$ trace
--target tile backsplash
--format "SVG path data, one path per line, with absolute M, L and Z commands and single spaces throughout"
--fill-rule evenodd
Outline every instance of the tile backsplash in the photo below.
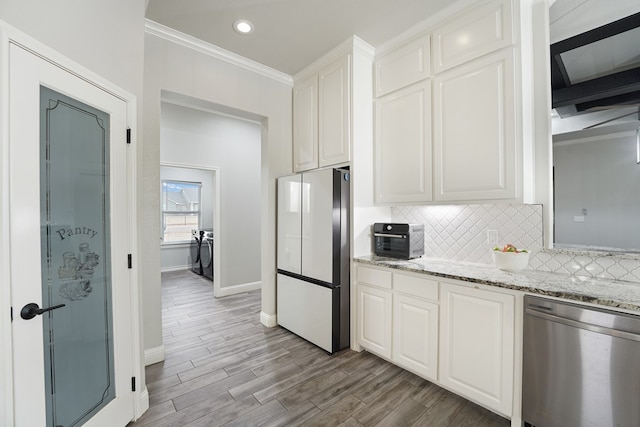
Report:
M 636 254 L 619 254 L 603 252 L 581 252 L 562 249 L 543 250 L 533 254 L 528 265 L 532 270 L 568 274 L 576 276 L 580 276 L 636 282 L 640 282 L 640 257 Z
M 445 206 L 400 206 L 391 208 L 391 219 L 395 222 L 420 223 L 425 224 L 425 256 L 471 262 L 491 264 L 492 260 L 490 249 L 496 245 L 501 246 L 507 243 L 513 244 L 517 247 L 535 250 L 543 248 L 542 205 L 447 205 Z M 497 230 L 497 244 L 488 243 L 487 234 L 488 230 Z
M 529 268 L 534 270 L 590 277 L 640 282 L 640 256 L 600 252 L 589 252 L 566 250 L 544 250 L 543 233 L 542 205 L 482 205 L 410 206 L 391 207 L 391 218 L 392 222 L 421 223 L 425 225 L 425 256 L 469 262 L 492 264 L 492 259 L 490 249 L 496 245 L 488 243 L 487 234 L 489 230 L 497 230 L 497 247 L 510 242 L 519 248 L 525 248 L 531 251 Z

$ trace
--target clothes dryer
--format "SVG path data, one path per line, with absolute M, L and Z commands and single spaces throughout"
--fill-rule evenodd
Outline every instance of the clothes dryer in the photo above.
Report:
M 206 233 L 201 246 L 200 257 L 203 272 L 203 276 L 211 280 L 214 280 L 214 242 L 213 233 Z
M 192 239 L 190 249 L 191 263 L 192 267 L 192 271 L 197 274 L 201 275 L 203 274 L 201 260 L 201 250 L 202 242 L 205 231 L 201 230 L 194 229 L 192 232 Z

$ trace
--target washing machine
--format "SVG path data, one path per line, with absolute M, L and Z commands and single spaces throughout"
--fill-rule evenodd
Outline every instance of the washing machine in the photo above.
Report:
M 214 279 L 214 239 L 212 231 L 211 233 L 205 233 L 205 235 L 201 246 L 200 257 L 203 272 L 203 276 L 213 281 Z

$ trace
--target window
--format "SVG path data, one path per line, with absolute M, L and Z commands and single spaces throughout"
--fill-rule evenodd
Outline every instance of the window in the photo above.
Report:
M 192 239 L 192 229 L 198 229 L 200 225 L 201 207 L 201 192 L 202 184 L 199 182 L 191 182 L 167 180 L 162 180 L 162 192 L 161 196 L 162 216 L 162 239 L 163 243 L 170 243 L 187 242 Z

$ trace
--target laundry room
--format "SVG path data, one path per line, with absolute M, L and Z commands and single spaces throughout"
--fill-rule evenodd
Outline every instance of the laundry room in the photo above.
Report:
M 260 259 L 261 145 L 262 125 L 260 121 L 231 114 L 227 111 L 219 111 L 212 105 L 206 105 L 195 99 L 172 96 L 168 93 L 161 105 L 160 163 L 161 215 L 160 221 L 161 271 L 190 270 L 193 274 L 213 281 L 215 296 L 222 296 L 260 288 Z
M 213 232 L 214 226 L 214 213 L 213 206 L 216 193 L 214 184 L 215 180 L 216 170 L 179 166 L 172 166 L 164 162 L 160 167 L 161 189 L 161 265 L 163 271 L 172 271 L 192 268 L 198 257 L 192 255 L 194 242 L 193 231 L 203 230 Z

